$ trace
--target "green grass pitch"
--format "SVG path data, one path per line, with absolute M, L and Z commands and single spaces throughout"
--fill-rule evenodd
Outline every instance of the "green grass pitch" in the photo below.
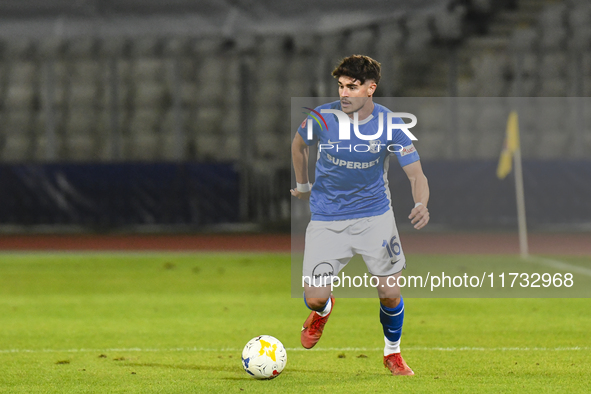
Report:
M 301 299 L 290 299 L 290 256 L 286 254 L 230 254 L 178 253 L 174 254 L 108 253 L 0 254 L 0 393 L 197 393 L 412 392 L 482 392 L 503 393 L 589 392 L 591 388 L 591 299 L 405 299 L 406 315 L 402 345 L 404 358 L 417 374 L 413 377 L 390 377 L 382 364 L 383 341 L 376 299 L 338 299 L 322 340 L 313 351 L 304 351 L 298 342 L 301 325 L 308 313 Z M 275 380 L 255 381 L 242 370 L 239 354 L 248 340 L 261 333 L 278 337 L 288 349 L 287 369 Z M 471 256 L 442 256 L 437 259 L 442 265 Z M 492 264 L 497 258 L 507 262 L 508 256 L 488 256 Z M 434 256 L 408 256 L 411 262 Z

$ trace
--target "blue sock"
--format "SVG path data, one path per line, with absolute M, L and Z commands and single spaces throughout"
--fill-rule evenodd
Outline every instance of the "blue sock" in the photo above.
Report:
M 400 340 L 402 329 L 404 317 L 404 303 L 402 297 L 399 304 L 394 308 L 389 308 L 385 306 L 380 303 L 380 321 L 383 327 L 384 336 L 391 342 L 395 342 Z

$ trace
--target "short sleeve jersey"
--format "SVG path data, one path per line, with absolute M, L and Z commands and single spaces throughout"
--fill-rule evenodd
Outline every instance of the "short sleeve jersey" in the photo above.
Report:
M 380 112 L 382 114 L 382 132 L 380 136 L 369 141 L 358 138 L 354 131 L 353 120 L 350 120 L 350 140 L 339 140 L 339 123 L 336 114 L 321 113 L 322 109 L 341 109 L 340 100 L 314 108 L 316 112 L 322 114 L 322 119 L 317 115 L 305 119 L 297 130 L 307 145 L 318 144 L 319 151 L 315 172 L 315 179 L 310 198 L 310 206 L 313 220 L 326 221 L 343 220 L 381 215 L 390 209 L 391 199 L 387 176 L 390 156 L 395 155 L 399 163 L 403 167 L 419 160 L 419 156 L 409 137 L 401 129 L 392 129 L 392 139 L 387 139 L 387 114 L 392 111 L 375 102 L 372 114 L 365 119 L 358 121 L 358 132 L 363 135 L 376 135 L 379 129 Z M 312 138 L 308 138 L 308 119 L 312 120 Z M 393 118 L 391 122 L 400 124 L 405 123 L 399 118 Z

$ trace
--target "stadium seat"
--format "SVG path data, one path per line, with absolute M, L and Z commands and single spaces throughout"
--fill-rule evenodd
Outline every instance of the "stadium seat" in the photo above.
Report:
M 187 158 L 188 128 L 187 124 L 189 116 L 186 110 L 181 108 L 180 113 L 177 114 L 175 110 L 171 107 L 166 113 L 163 119 L 161 127 L 161 133 L 163 137 L 163 143 L 162 150 L 163 158 L 167 160 L 181 160 Z M 180 155 L 178 157 L 177 145 L 179 141 L 177 141 L 177 127 L 180 127 Z
M 537 30 L 533 28 L 521 28 L 521 27 L 513 30 L 510 40 L 510 48 L 513 50 L 518 52 L 523 51 L 534 51 L 539 43 L 540 38 Z
M 150 57 L 157 56 L 161 54 L 164 48 L 164 41 L 158 37 L 153 36 L 149 37 L 136 38 L 132 41 L 130 49 L 131 49 L 131 56 L 135 58 Z
M 43 110 L 37 112 L 32 116 L 33 124 L 33 140 L 35 140 L 32 159 L 38 161 L 47 161 L 51 159 L 48 156 L 48 142 L 49 144 L 47 133 L 47 113 Z M 55 156 L 52 160 L 60 160 L 61 155 L 64 153 L 63 147 L 64 125 L 64 111 L 56 107 L 53 114 L 54 134 L 53 147 Z
M 265 111 L 257 111 L 254 117 L 253 122 L 253 134 L 264 133 L 277 133 L 277 125 L 279 118 L 282 114 L 277 111 L 273 111 L 267 110 Z
M 518 89 L 518 84 L 515 80 L 511 83 L 508 96 L 513 97 L 525 97 L 534 96 L 538 94 L 540 86 L 537 78 L 533 77 L 525 76 L 521 82 L 520 92 Z
M 394 21 L 395 22 L 380 25 L 377 36 L 375 40 L 376 54 L 382 60 L 384 66 L 390 60 L 390 56 L 400 49 L 404 41 L 404 31 L 401 26 L 401 22 L 398 20 Z
M 539 60 L 539 56 L 535 53 L 531 52 L 525 52 L 521 54 L 522 56 L 522 71 L 525 77 L 532 77 L 538 75 Z
M 493 9 L 493 1 L 495 0 L 471 0 L 470 3 L 471 7 L 476 11 L 480 13 L 488 13 L 492 11 Z
M 566 8 L 564 4 L 554 4 L 556 5 L 547 6 L 540 15 L 538 20 L 539 24 L 541 38 L 540 43 L 542 49 L 558 49 L 563 48 L 566 42 L 568 34 L 566 27 Z
M 260 110 L 274 108 L 279 104 L 279 100 L 281 100 L 286 93 L 281 87 L 281 82 L 278 80 L 270 80 L 264 79 L 257 84 L 257 88 L 253 98 L 253 102 L 257 108 L 262 109 Z
M 207 54 L 215 53 L 219 53 L 222 47 L 224 40 L 219 37 L 204 37 L 196 40 L 190 44 L 190 49 L 195 55 L 200 56 Z
M 320 56 L 324 57 L 327 61 L 327 68 L 331 68 L 337 63 L 339 59 L 345 56 L 340 49 L 343 48 L 345 38 L 342 33 L 339 32 L 335 33 L 330 33 L 322 35 L 320 39 L 320 43 L 318 52 Z M 333 69 L 326 71 L 329 72 Z
M 457 6 L 451 11 L 442 11 L 437 13 L 434 17 L 434 25 L 437 36 L 440 40 L 449 41 L 454 41 L 462 38 L 462 22 L 466 9 L 462 6 Z
M 39 79 L 40 71 L 36 64 L 30 61 L 15 61 L 10 63 L 7 69 L 8 73 L 7 87 L 4 104 L 7 108 L 12 109 L 30 108 L 34 103 L 33 101 L 38 93 L 36 91 L 36 83 Z
M 457 82 L 458 97 L 471 97 L 476 95 L 477 91 L 477 87 L 475 82 L 473 79 L 465 77 L 460 77 Z
M 133 75 L 134 79 L 141 81 L 160 81 L 164 80 L 167 71 L 165 65 L 164 60 L 160 58 L 150 57 L 142 57 L 140 58 L 135 58 L 133 61 Z
M 240 107 L 227 107 L 222 118 L 220 128 L 221 133 L 227 136 L 236 136 L 241 133 L 243 128 L 240 123 Z
M 189 56 L 190 50 L 191 40 L 187 37 L 178 36 L 176 37 L 172 37 L 163 41 L 162 46 L 162 50 L 163 54 L 167 57 L 180 57 Z
M 293 36 L 293 41 L 295 52 L 298 54 L 308 54 L 314 52 L 315 48 L 318 38 L 310 34 L 304 34 L 300 33 Z
M 346 49 L 347 53 L 352 54 L 364 54 L 370 56 L 375 57 L 374 50 L 374 45 L 376 38 L 376 33 L 373 29 L 367 28 L 356 28 L 352 29 L 346 38 Z
M 68 115 L 65 122 L 64 157 L 69 160 L 82 161 L 92 161 L 97 159 L 97 149 L 96 138 L 97 140 L 96 126 L 97 120 L 95 114 L 85 108 L 81 110 L 75 111 L 69 111 Z
M 124 37 L 109 37 L 102 39 L 99 47 L 100 49 L 100 55 L 107 58 L 111 58 L 116 57 L 116 58 L 127 57 L 129 56 L 131 45 L 131 41 Z
M 566 76 L 567 59 L 566 55 L 561 52 L 553 52 L 547 52 L 541 56 L 541 62 L 540 66 L 539 73 L 541 79 L 561 77 Z
M 208 134 L 197 134 L 195 137 L 196 159 L 206 161 L 210 160 L 215 161 L 220 155 L 224 155 L 221 152 L 224 148 L 225 143 L 224 143 L 223 139 L 219 136 Z
M 181 74 L 180 89 L 179 93 L 181 105 L 186 108 L 196 108 L 198 105 L 197 98 L 198 94 L 197 93 L 198 89 L 194 79 L 185 79 Z M 172 94 L 174 88 L 169 84 L 169 90 Z
M 257 157 L 269 159 L 276 158 L 278 154 L 278 151 L 283 151 L 277 148 L 281 146 L 280 142 L 280 138 L 278 134 L 271 131 L 271 132 L 259 129 L 255 129 L 254 138 L 254 146 Z
M 513 73 L 513 80 L 509 89 L 509 96 L 532 96 L 537 94 L 539 74 L 539 56 L 534 52 L 519 49 L 512 56 L 511 69 Z M 518 76 L 521 77 L 521 90 L 518 92 Z M 517 62 L 521 61 L 521 75 L 519 76 Z
M 225 142 L 225 148 L 222 153 L 221 151 L 219 156 L 222 161 L 236 161 L 240 160 L 242 147 L 240 145 L 240 137 L 237 135 L 231 135 L 226 137 Z
M 1 153 L 0 157 L 3 162 L 19 162 L 26 161 L 30 159 L 31 136 L 20 132 L 16 133 L 4 134 L 0 140 Z
M 200 61 L 197 71 L 198 76 L 197 78 L 196 101 L 198 105 L 220 105 L 223 103 L 224 95 L 224 82 L 225 60 L 222 56 L 210 54 Z
M 38 40 L 36 44 L 37 50 L 37 55 L 41 60 L 62 58 L 65 52 L 66 48 L 66 41 L 62 37 L 56 36 L 45 37 Z
M 196 112 L 196 114 L 193 114 L 194 118 L 190 121 L 191 133 L 195 135 L 220 135 L 220 128 L 224 115 L 224 109 L 220 107 L 215 107 L 211 106 L 209 107 L 199 107 Z
M 569 45 L 570 49 L 574 51 L 579 53 L 584 52 L 588 52 L 591 46 L 591 24 L 576 28 L 572 33 L 572 36 L 569 40 Z
M 237 161 L 240 157 L 240 152 L 242 148 L 239 144 L 240 139 L 238 135 L 226 136 L 220 134 L 218 135 L 198 135 L 195 139 L 195 143 L 197 156 L 197 160 L 221 161 Z
M 258 53 L 264 56 L 271 58 L 275 56 L 284 54 L 286 41 L 290 37 L 281 35 L 269 35 L 260 38 L 258 42 Z
M 140 109 L 135 110 L 132 116 L 129 126 L 129 144 L 128 151 L 129 157 L 133 160 L 153 160 L 159 158 L 161 150 L 159 138 L 161 115 L 153 109 Z
M 245 52 L 247 53 L 253 51 L 256 47 L 256 43 L 257 41 L 255 35 L 241 35 L 234 38 L 234 45 L 233 50 L 237 52 Z
M 84 107 L 91 108 L 97 105 L 97 85 L 86 82 L 87 83 L 76 83 L 79 81 L 71 81 L 68 94 L 68 107 Z
M 224 89 L 223 98 L 222 96 L 223 105 L 227 107 L 240 107 L 242 83 L 240 73 L 240 66 L 241 68 L 240 58 L 236 56 L 226 56 L 225 66 Z
M 404 84 L 405 80 L 402 68 L 404 64 L 404 55 L 402 55 L 402 49 L 404 45 L 404 29 L 402 28 L 400 20 L 380 26 L 378 30 L 378 34 L 375 44 L 375 51 L 377 59 L 381 62 L 383 83 L 377 93 L 386 96 L 391 96 L 396 94 Z
M 87 83 L 91 83 L 100 82 L 104 65 L 97 59 L 91 59 L 83 58 L 81 59 L 75 59 L 71 61 L 68 72 L 70 72 L 68 76 L 70 80 L 79 81 L 83 81 Z
M 132 102 L 132 95 L 133 91 L 132 88 L 130 63 L 128 59 L 120 58 L 115 60 L 117 74 L 116 79 L 117 83 L 118 99 L 117 105 L 123 108 L 128 107 Z M 111 105 L 111 77 L 112 79 L 110 65 L 107 65 L 108 69 L 104 72 L 104 85 L 103 85 L 101 101 L 106 105 Z
M 299 54 L 289 61 L 287 68 L 286 76 L 287 88 L 286 86 L 287 93 L 286 97 L 310 97 L 312 94 L 312 88 L 315 77 L 313 63 L 315 59 L 310 56 L 303 54 Z
M 540 80 L 540 85 L 539 96 L 544 97 L 563 97 L 567 96 L 568 86 L 566 78 L 552 77 L 548 77 Z
M 36 51 L 36 48 L 32 39 L 24 37 L 16 37 L 6 41 L 5 54 L 6 59 L 11 59 L 15 61 L 32 60 L 33 57 Z
M 503 95 L 506 90 L 506 82 L 503 77 L 508 66 L 508 60 L 503 54 L 495 52 L 488 52 L 473 61 L 472 69 L 474 70 L 474 77 L 478 88 L 477 93 L 478 96 L 487 97 L 498 97 Z
M 591 25 L 591 5 L 585 0 L 575 3 L 568 11 L 568 24 L 573 31 Z
M 34 86 L 30 85 L 19 85 L 13 84 L 8 87 L 6 92 L 4 101 L 6 108 L 10 110 L 31 108 L 33 106 L 34 100 L 36 97 L 36 92 Z
M 95 152 L 96 159 L 102 161 L 115 160 L 113 148 L 113 135 L 115 131 L 111 126 L 111 115 L 110 111 L 104 108 L 99 108 L 96 112 L 96 122 L 95 126 L 96 138 L 96 154 Z
M 96 38 L 92 37 L 77 37 L 77 38 L 70 40 L 66 48 L 66 56 L 71 59 L 75 61 L 76 60 L 96 58 L 100 49 L 99 42 Z
M 33 121 L 29 111 L 20 110 L 18 111 L 4 111 L 0 119 L 0 141 L 1 159 L 4 161 L 24 161 L 30 159 L 34 142 L 32 132 Z
M 167 98 L 165 89 L 162 83 L 147 81 L 140 81 L 136 80 L 135 85 L 133 101 L 133 106 L 137 108 L 162 108 L 164 105 Z
M 271 81 L 274 83 L 283 82 L 279 80 L 285 77 L 286 68 L 288 64 L 284 56 L 278 55 L 271 58 L 263 57 L 258 60 L 255 69 L 255 77 L 258 83 L 262 83 L 265 81 Z
M 433 15 L 431 13 L 423 12 L 422 13 L 412 14 L 406 21 L 406 26 L 408 31 L 408 35 L 405 48 L 410 51 L 420 51 L 426 48 L 432 40 L 430 25 L 433 19 Z

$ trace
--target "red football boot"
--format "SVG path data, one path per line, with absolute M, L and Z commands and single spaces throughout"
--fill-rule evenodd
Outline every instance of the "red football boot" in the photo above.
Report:
M 406 364 L 400 353 L 393 353 L 387 356 L 384 356 L 384 366 L 390 370 L 393 375 L 411 376 L 415 374 L 410 367 Z
M 334 307 L 335 302 L 335 298 L 331 295 L 330 299 L 331 301 L 331 310 L 326 316 L 322 317 L 314 311 L 312 311 L 304 323 L 302 328 L 301 337 L 301 343 L 304 348 L 310 349 L 316 345 L 322 335 L 325 325 Z

